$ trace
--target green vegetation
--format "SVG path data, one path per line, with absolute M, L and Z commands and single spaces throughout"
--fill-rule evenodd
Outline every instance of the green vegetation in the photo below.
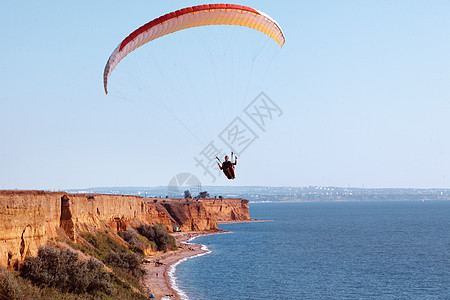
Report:
M 0 273 L 0 299 L 7 299 L 14 300 L 18 299 L 31 300 L 52 300 L 56 299 L 73 300 L 113 300 L 117 299 L 130 300 L 134 299 L 141 300 L 148 299 L 144 296 L 133 292 L 124 292 L 124 289 L 115 287 L 115 291 L 111 296 L 100 292 L 95 292 L 92 294 L 85 293 L 79 294 L 64 292 L 54 287 L 45 286 L 41 287 L 35 285 L 30 281 L 19 276 L 19 274 L 12 273 L 6 270 L 2 270 Z M 5 287 L 4 275 L 8 277 L 7 282 Z
M 16 278 L 7 270 L 2 267 L 0 267 L 0 299 L 8 299 L 15 300 L 22 299 L 23 295 L 22 289 L 20 287 Z
M 77 249 L 93 257 L 112 269 L 113 272 L 109 273 L 113 292 L 112 294 L 103 293 L 101 299 L 109 299 L 108 297 L 112 297 L 111 299 L 139 299 L 144 296 L 136 291 L 142 292 L 140 284 L 140 280 L 144 274 L 144 271 L 141 267 L 142 254 L 138 254 L 132 251 L 126 246 L 120 242 L 120 239 L 116 240 L 111 236 L 104 232 L 99 231 L 95 234 L 84 232 L 79 235 L 85 240 L 81 244 L 70 243 L 73 249 Z
M 149 249 L 161 251 L 176 250 L 176 240 L 165 231 L 162 225 L 151 226 L 144 225 L 135 230 L 130 227 L 127 231 L 119 232 L 121 239 L 100 231 L 95 234 L 85 232 L 80 234 L 80 243 L 67 243 L 74 249 L 79 250 L 88 255 L 88 258 L 84 258 L 70 248 L 62 250 L 50 246 L 40 247 L 37 257 L 28 257 L 22 264 L 18 272 L 13 273 L 0 267 L 0 300 L 5 299 L 57 299 L 74 300 L 119 299 L 123 300 L 134 299 L 146 299 L 142 292 L 140 281 L 144 274 L 141 264 L 145 249 Z M 113 272 L 107 270 L 104 265 L 108 266 Z
M 189 190 L 185 190 L 187 191 L 184 191 L 184 198 L 187 199 L 192 199 L 192 196 Z
M 64 250 L 59 250 L 49 246 L 38 249 L 38 256 L 26 258 L 20 269 L 20 275 L 24 278 L 29 280 L 34 284 L 41 287 L 45 286 L 52 287 L 64 292 L 74 293 L 78 294 L 99 292 L 108 295 L 112 295 L 113 291 L 110 275 L 104 268 L 102 264 L 92 258 L 86 261 L 78 259 L 78 254 L 68 249 Z
M 127 231 L 122 231 L 118 233 L 120 237 L 124 240 L 130 245 L 129 247 L 133 252 L 144 255 L 144 249 L 149 248 L 153 250 L 151 251 L 156 251 L 157 249 L 156 243 L 154 241 L 150 241 L 145 237 L 139 234 L 136 230 L 132 228 L 128 228 Z
M 210 198 L 210 196 L 208 192 L 206 191 L 202 191 L 204 192 L 200 192 L 198 196 L 195 198 L 200 199 Z
M 143 250 L 141 255 L 131 251 L 128 247 L 113 239 L 110 235 L 100 231 L 95 235 L 87 232 L 82 233 L 81 235 L 89 245 L 79 244 L 73 245 L 80 250 L 98 259 L 114 270 L 116 274 L 119 273 L 119 277 L 127 281 L 125 277 L 131 278 L 130 276 L 126 276 L 127 273 L 139 279 L 145 274 L 140 264 L 143 256 Z M 139 280 L 133 280 L 133 286 L 139 289 Z
M 0 299 L 40 299 L 91 300 L 102 299 L 106 300 L 119 299 L 127 300 L 130 299 L 147 299 L 142 294 L 137 292 L 128 282 L 123 280 L 114 272 L 108 272 L 100 262 L 93 258 L 85 259 L 79 258 L 78 254 L 69 249 L 62 250 L 49 246 L 39 248 L 37 257 L 29 257 L 21 264 L 20 271 L 14 274 L 9 271 L 0 268 Z M 132 278 L 138 282 L 132 275 L 128 275 Z
M 177 250 L 176 242 L 175 238 L 166 232 L 161 224 L 157 224 L 156 226 L 146 225 L 142 225 L 136 229 L 141 235 L 145 237 L 150 241 L 155 243 L 158 251 L 168 252 L 166 250 Z
M 82 244 L 80 248 L 80 250 L 104 262 L 106 261 L 106 257 L 112 252 L 122 253 L 130 251 L 126 246 L 113 239 L 111 236 L 104 232 L 98 231 L 96 235 L 88 232 L 84 232 L 80 234 L 83 239 L 88 243 L 88 245 Z

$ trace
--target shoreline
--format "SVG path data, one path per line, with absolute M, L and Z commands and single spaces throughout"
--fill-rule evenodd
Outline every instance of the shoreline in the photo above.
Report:
M 270 222 L 274 220 L 267 220 L 257 219 L 253 219 L 251 220 L 245 220 L 239 221 L 241 220 L 231 221 L 217 221 L 218 225 L 225 224 L 229 224 L 246 223 L 263 222 Z
M 172 234 L 175 238 L 177 242 L 178 250 L 164 253 L 157 253 L 146 257 L 142 265 L 146 272 L 141 282 L 147 298 L 152 293 L 158 300 L 167 295 L 171 295 L 171 299 L 181 300 L 187 296 L 180 290 L 176 284 L 176 278 L 174 275 L 176 266 L 187 259 L 211 253 L 205 245 L 188 243 L 192 240 L 198 237 L 215 234 L 226 233 L 227 231 L 217 230 L 219 231 L 182 232 Z
M 218 229 L 213 231 L 196 231 L 176 232 L 171 234 L 177 242 L 178 250 L 164 253 L 156 253 L 145 257 L 142 265 L 145 271 L 144 277 L 141 281 L 145 294 L 148 298 L 152 293 L 158 300 L 167 295 L 171 296 L 170 300 L 182 300 L 187 298 L 187 295 L 177 286 L 175 273 L 177 265 L 189 259 L 207 254 L 211 252 L 206 245 L 189 243 L 191 241 L 202 236 L 233 232 L 225 230 Z M 251 220 L 229 221 L 219 221 L 218 224 L 229 224 L 259 222 L 269 222 L 273 220 L 265 220 L 253 219 Z
M 170 234 L 176 239 L 178 250 L 164 253 L 157 253 L 145 257 L 142 265 L 145 271 L 144 277 L 141 281 L 146 296 L 153 294 L 158 300 L 167 295 L 171 296 L 170 300 L 182 300 L 187 298 L 187 295 L 177 286 L 175 272 L 178 265 L 188 259 L 204 255 L 211 252 L 206 245 L 190 243 L 190 241 L 202 236 L 233 232 L 220 229 L 212 231 L 200 231 L 178 232 Z M 265 220 L 253 219 L 251 220 L 225 221 L 219 221 L 218 224 L 250 223 L 251 222 L 269 222 L 272 220 Z

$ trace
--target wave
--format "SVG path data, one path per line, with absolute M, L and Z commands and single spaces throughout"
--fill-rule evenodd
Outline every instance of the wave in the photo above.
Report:
M 205 255 L 212 253 L 212 252 L 206 245 L 202 245 L 201 250 L 205 252 L 192 256 L 184 258 L 171 265 L 169 269 L 168 274 L 172 288 L 177 292 L 182 300 L 189 300 L 189 298 L 187 294 L 178 286 L 176 273 L 176 269 L 179 264 L 193 258 L 199 257 Z M 199 236 L 191 238 L 187 241 L 181 243 L 188 244 L 192 244 L 191 241 L 198 237 Z

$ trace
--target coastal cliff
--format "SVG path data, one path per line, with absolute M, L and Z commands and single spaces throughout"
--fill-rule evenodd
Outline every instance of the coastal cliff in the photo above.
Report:
M 183 231 L 212 231 L 217 230 L 217 223 L 221 221 L 241 221 L 250 220 L 248 200 L 240 199 L 204 199 L 198 200 L 145 198 L 133 196 L 94 194 L 70 194 L 62 192 L 27 191 L 0 191 L 0 265 L 11 267 L 15 264 L 22 262 L 27 256 L 34 256 L 40 246 L 45 245 L 48 240 L 58 238 L 76 241 L 79 233 L 84 231 L 103 230 L 123 231 L 132 226 L 138 226 L 142 224 L 165 224 L 170 231 L 174 226 Z

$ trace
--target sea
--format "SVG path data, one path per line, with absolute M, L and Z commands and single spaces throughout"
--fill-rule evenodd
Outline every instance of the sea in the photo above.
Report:
M 252 218 L 268 221 L 233 224 L 222 224 L 219 228 L 233 232 L 200 237 L 190 242 L 204 245 L 209 251 L 204 255 L 183 261 L 173 268 L 172 280 L 184 299 L 198 300 L 225 299 L 450 299 L 450 201 L 384 201 L 375 202 L 250 203 L 250 214 Z

